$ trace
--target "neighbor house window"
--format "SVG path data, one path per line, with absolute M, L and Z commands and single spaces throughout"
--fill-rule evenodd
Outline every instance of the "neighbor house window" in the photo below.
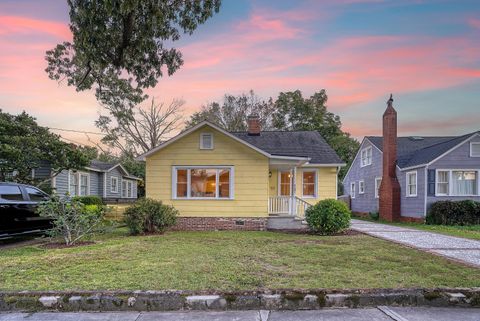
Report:
M 119 188 L 118 183 L 118 177 L 111 177 L 111 193 L 118 193 Z
M 473 157 L 480 157 L 480 142 L 474 142 L 470 143 L 470 156 Z
M 438 171 L 437 174 L 437 195 L 448 195 L 449 193 L 449 175 L 450 175 L 449 171 Z
M 89 195 L 89 174 L 87 173 L 79 172 L 75 172 L 71 171 L 69 174 L 69 182 L 70 180 L 69 191 L 70 195 L 75 196 L 85 196 Z
M 302 195 L 305 197 L 316 197 L 316 171 L 304 171 L 302 177 Z
M 350 188 L 350 194 L 351 198 L 355 198 L 355 184 L 356 183 L 352 182 Z
M 213 134 L 211 133 L 204 133 L 200 134 L 200 149 L 213 149 Z
M 290 172 L 291 171 L 282 171 L 280 172 L 279 173 L 279 195 L 282 196 L 291 196 L 291 184 L 292 176 Z
M 417 195 L 417 173 L 416 171 L 414 172 L 408 172 L 406 175 L 406 181 L 407 197 L 416 197 Z
M 174 179 L 173 194 L 174 198 L 195 199 L 228 199 L 233 198 L 233 167 L 193 167 L 187 168 L 179 167 L 173 170 Z
M 436 196 L 475 196 L 479 195 L 478 184 L 479 186 L 479 172 L 472 170 L 438 170 L 436 175 L 437 179 L 437 189 Z
M 477 171 L 452 171 L 452 182 L 451 186 L 452 190 L 452 195 L 457 196 L 466 196 L 477 195 L 478 180 Z
M 364 194 L 365 192 L 365 183 L 362 179 L 360 182 L 359 180 L 359 194 Z
M 372 164 L 372 147 L 368 147 L 361 150 L 361 167 L 364 167 Z
M 122 180 L 122 198 L 132 198 L 133 196 L 133 182 L 128 180 Z
M 79 195 L 84 196 L 88 195 L 89 178 L 89 174 L 79 173 L 79 178 L 80 186 Z
M 377 177 L 376 179 L 375 177 L 375 198 L 379 198 L 379 195 L 380 187 L 382 179 L 381 177 Z

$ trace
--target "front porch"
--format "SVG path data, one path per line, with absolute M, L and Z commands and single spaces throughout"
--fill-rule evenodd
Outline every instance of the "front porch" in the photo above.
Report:
M 270 161 L 269 170 L 269 191 L 268 212 L 269 216 L 278 216 L 294 218 L 304 221 L 305 216 L 305 212 L 317 196 L 317 183 L 318 175 L 316 169 L 306 169 L 301 167 L 306 162 L 296 160 L 286 159 Z M 297 185 L 301 185 L 301 190 L 298 190 Z

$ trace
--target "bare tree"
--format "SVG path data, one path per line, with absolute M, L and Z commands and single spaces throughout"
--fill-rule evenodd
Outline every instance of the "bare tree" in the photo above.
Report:
M 122 154 L 136 156 L 146 152 L 162 143 L 173 132 L 178 130 L 182 124 L 184 100 L 173 99 L 168 105 L 162 103 L 158 104 L 152 99 L 150 106 L 145 108 L 139 106 L 132 108 L 123 108 L 113 109 L 109 108 L 110 116 L 101 115 L 95 124 L 105 135 L 102 139 L 102 143 L 120 150 Z

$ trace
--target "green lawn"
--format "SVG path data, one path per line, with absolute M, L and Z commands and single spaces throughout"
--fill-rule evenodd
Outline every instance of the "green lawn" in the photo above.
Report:
M 170 232 L 164 235 L 142 236 L 126 236 L 126 230 L 120 229 L 114 233 L 98 237 L 95 244 L 67 249 L 46 249 L 36 246 L 28 246 L 10 249 L 0 249 L 0 290 L 47 290 L 142 289 L 146 290 L 173 289 L 194 290 L 207 289 L 234 290 L 272 288 L 373 288 L 458 286 L 463 287 L 480 286 L 480 270 L 463 266 L 445 259 L 364 235 L 330 237 L 266 232 Z
M 377 223 L 387 224 L 392 225 L 405 227 L 418 229 L 448 235 L 478 240 L 480 240 L 480 225 L 462 226 L 452 226 L 434 225 L 430 225 L 419 223 L 415 223 L 395 222 L 395 223 L 383 221 L 375 221 L 369 218 L 355 217 L 353 218 L 357 219 L 371 221 Z

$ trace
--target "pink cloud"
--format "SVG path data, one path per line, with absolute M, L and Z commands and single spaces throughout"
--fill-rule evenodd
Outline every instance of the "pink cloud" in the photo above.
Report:
M 52 21 L 42 20 L 18 16 L 0 16 L 0 35 L 17 34 L 46 34 L 54 36 L 63 39 L 71 39 L 71 32 L 66 24 Z
M 474 18 L 470 18 L 472 19 L 468 19 L 468 24 L 472 27 L 478 29 L 480 29 L 480 19 Z

